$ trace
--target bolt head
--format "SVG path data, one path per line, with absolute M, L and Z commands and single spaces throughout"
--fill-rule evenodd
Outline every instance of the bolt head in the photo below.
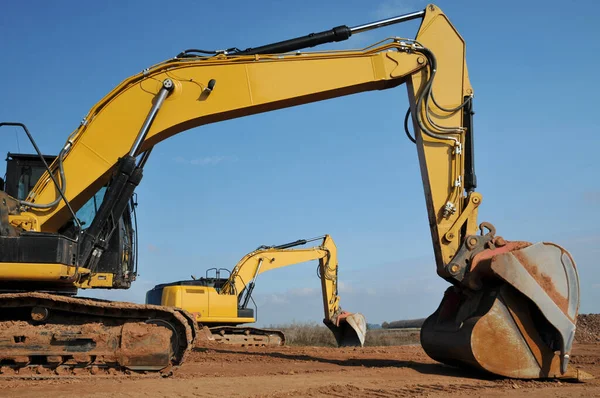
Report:
M 495 241 L 494 239 L 494 244 L 499 247 L 502 247 L 506 245 L 507 243 L 504 238 L 500 237 L 496 237 Z
M 459 271 L 460 269 L 459 265 L 455 264 L 451 264 L 448 269 L 449 271 L 452 275 L 456 275 Z

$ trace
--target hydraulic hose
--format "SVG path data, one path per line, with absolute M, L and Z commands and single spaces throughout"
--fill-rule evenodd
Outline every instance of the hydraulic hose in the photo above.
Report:
M 431 131 L 425 126 L 421 117 L 421 111 L 423 103 L 423 99 L 427 98 L 425 103 L 426 107 L 431 93 L 431 89 L 436 72 L 437 64 L 435 57 L 431 51 L 424 47 L 417 50 L 427 58 L 430 64 L 430 76 L 424 88 L 417 101 L 417 113 L 416 118 L 420 129 L 430 137 L 446 141 L 451 140 L 458 144 L 460 143 L 455 137 L 451 137 Z M 428 117 L 428 109 L 425 107 L 425 113 Z M 435 122 L 431 124 L 435 126 Z
M 406 134 L 410 141 L 416 144 L 416 138 L 411 135 L 409 130 L 408 123 L 409 118 L 411 113 L 410 107 L 409 106 L 405 115 L 404 122 L 404 129 Z

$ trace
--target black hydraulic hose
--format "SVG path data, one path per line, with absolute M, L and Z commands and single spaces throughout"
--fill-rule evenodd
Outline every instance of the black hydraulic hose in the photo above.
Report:
M 458 142 L 455 138 L 436 133 L 428 129 L 424 124 L 421 118 L 421 111 L 424 97 L 430 98 L 431 89 L 436 72 L 437 68 L 437 62 L 435 57 L 429 49 L 425 48 L 420 48 L 418 51 L 424 55 L 428 59 L 430 66 L 430 76 L 422 92 L 417 101 L 417 107 L 416 105 L 417 113 L 416 118 L 420 128 L 424 133 L 433 138 L 446 141 L 447 140 L 451 140 Z M 426 114 L 428 109 L 425 109 Z
M 407 110 L 404 120 L 404 129 L 406 134 L 410 141 L 416 144 L 416 137 L 413 137 L 410 133 L 408 125 L 408 121 L 411 113 L 410 106 Z
M 469 97 L 460 105 L 454 108 L 447 109 L 440 105 L 439 105 L 435 99 L 433 92 L 431 94 L 431 98 L 436 106 L 443 111 L 453 113 L 463 108 L 471 101 L 471 97 Z
M 447 131 L 449 133 L 458 133 L 458 128 L 453 129 L 444 127 L 438 125 L 430 118 L 429 111 L 429 99 L 432 99 L 435 105 L 442 110 L 453 113 L 465 107 L 471 99 L 471 97 L 466 98 L 462 104 L 455 108 L 445 108 L 437 104 L 433 95 L 432 86 L 437 70 L 437 61 L 433 53 L 428 48 L 423 48 L 419 50 L 429 61 L 431 70 L 430 77 L 425 86 L 419 98 L 417 109 L 421 109 L 422 100 L 425 99 L 425 106 L 424 110 L 428 121 L 434 128 Z M 438 134 L 430 130 L 424 129 L 425 133 L 432 137 L 444 140 L 452 140 L 458 143 L 457 139 Z M 423 124 L 421 118 L 420 111 L 416 117 L 422 130 L 423 128 Z
M 188 49 L 183 51 L 176 56 L 177 58 L 188 57 L 192 57 L 196 55 L 189 54 L 192 53 L 197 53 L 211 55 L 218 54 L 216 53 L 218 52 L 209 50 L 193 49 Z
M 199 57 L 199 54 L 212 55 L 216 55 L 221 53 L 225 54 L 230 53 L 237 53 L 241 51 L 236 47 L 232 47 L 234 48 L 230 48 L 223 50 L 218 50 L 220 51 L 212 50 L 190 49 L 185 50 L 179 53 L 175 58 L 186 58 Z

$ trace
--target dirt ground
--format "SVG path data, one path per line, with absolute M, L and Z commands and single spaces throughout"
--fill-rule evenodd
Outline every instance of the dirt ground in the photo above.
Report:
M 196 348 L 187 362 L 170 378 L 160 378 L 156 376 L 86 376 L 72 379 L 24 380 L 8 379 L 0 380 L 0 396 L 23 397 L 57 396 L 64 397 L 139 397 L 143 396 L 196 397 L 222 396 L 229 397 L 319 397 L 323 396 L 351 398 L 356 397 L 411 397 L 415 396 L 444 397 L 474 396 L 483 397 L 585 397 L 600 396 L 600 343 L 575 345 L 572 362 L 574 366 L 591 374 L 597 378 L 583 383 L 549 381 L 545 382 L 499 379 L 442 365 L 428 358 L 418 345 L 410 346 L 350 348 L 284 347 L 267 349 L 262 348 L 226 348 L 222 347 Z
M 483 397 L 600 397 L 600 314 L 580 315 L 571 365 L 595 377 L 585 382 L 549 381 L 526 381 L 497 378 L 484 374 L 443 365 L 430 359 L 418 344 L 399 346 L 380 346 L 357 348 L 341 348 L 288 346 L 275 348 L 237 347 L 214 345 L 195 348 L 185 363 L 171 378 L 161 378 L 156 375 L 81 376 L 59 379 L 54 376 L 44 376 L 44 380 L 30 379 L 0 378 L 0 396 L 23 397 L 57 396 L 64 397 L 140 397 L 144 396 L 177 397 L 209 397 L 217 395 L 228 397 L 339 397 L 347 398 L 368 397 L 460 397 L 464 396 Z M 404 341 L 415 341 L 418 336 L 408 329 Z

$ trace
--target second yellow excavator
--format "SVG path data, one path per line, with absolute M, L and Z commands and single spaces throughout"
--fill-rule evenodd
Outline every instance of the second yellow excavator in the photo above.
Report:
M 271 270 L 318 259 L 318 275 L 321 280 L 324 311 L 324 322 L 333 333 L 338 346 L 363 346 L 366 335 L 366 321 L 362 314 L 342 311 L 338 294 L 338 271 L 337 248 L 331 236 L 325 235 L 317 238 L 298 240 L 284 244 L 272 246 L 264 245 L 247 254 L 235 265 L 228 278 L 220 278 L 220 272 L 229 270 L 216 268 L 208 269 L 205 277 L 157 285 L 146 294 L 146 303 L 151 304 L 181 308 L 191 313 L 199 324 L 208 329 L 208 338 L 222 343 L 249 345 L 283 345 L 286 337 L 282 331 L 257 328 L 237 325 L 256 322 L 255 309 L 249 308 L 258 275 Z M 294 248 L 315 241 L 322 241 L 320 245 L 306 248 Z M 208 277 L 208 271 L 215 271 L 215 277 Z

